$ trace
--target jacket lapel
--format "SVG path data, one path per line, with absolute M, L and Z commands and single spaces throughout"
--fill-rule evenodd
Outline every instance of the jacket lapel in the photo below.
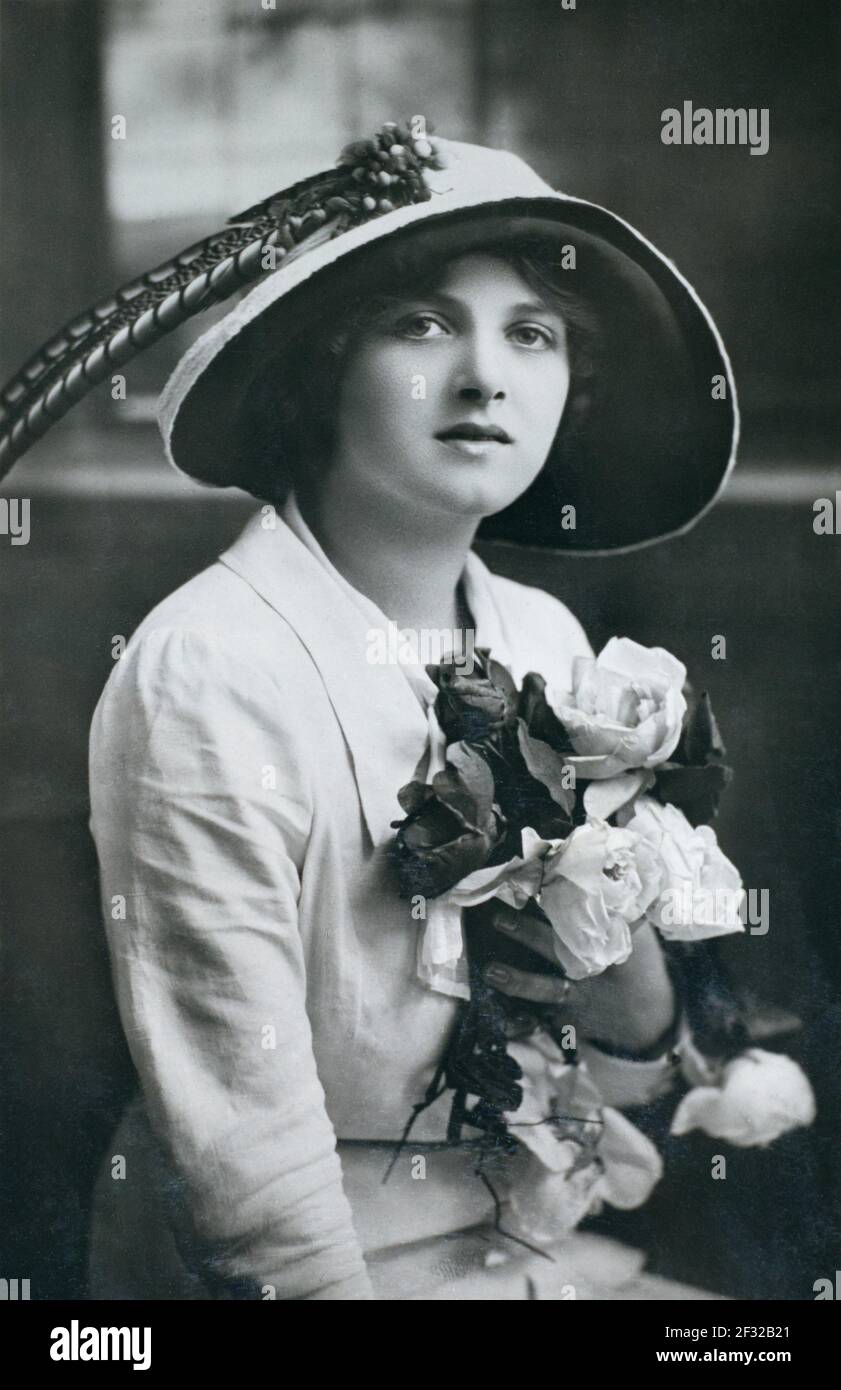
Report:
M 262 527 L 262 513 L 257 513 L 219 559 L 264 598 L 294 630 L 317 667 L 348 746 L 365 821 L 373 844 L 378 847 L 394 837 L 391 822 L 403 816 L 396 792 L 411 779 L 426 750 L 429 730 L 428 720 L 400 665 L 368 662 L 370 625 L 319 561 L 280 518 L 273 530 Z M 471 551 L 465 570 L 465 593 L 474 619 L 476 645 L 491 646 L 495 657 L 506 662 L 507 652 L 500 620 L 491 591 L 492 575 Z

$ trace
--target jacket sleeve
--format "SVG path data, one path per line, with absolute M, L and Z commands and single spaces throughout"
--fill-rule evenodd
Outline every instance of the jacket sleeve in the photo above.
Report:
M 373 1296 L 342 1184 L 340 1163 L 313 1052 L 297 906 L 312 814 L 305 757 L 283 717 L 283 690 L 256 662 L 249 666 L 247 645 L 206 632 L 153 628 L 129 644 L 97 707 L 90 736 L 91 826 L 99 857 L 105 923 L 120 1014 L 153 1127 L 176 1176 L 180 1194 L 175 1228 L 182 1255 L 218 1298 L 265 1297 L 268 1284 L 278 1299 L 365 1299 Z

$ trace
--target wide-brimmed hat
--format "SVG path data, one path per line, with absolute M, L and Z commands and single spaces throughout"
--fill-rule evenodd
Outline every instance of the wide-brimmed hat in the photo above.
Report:
M 196 340 L 177 365 L 160 398 L 159 421 L 168 459 L 176 468 L 205 485 L 239 487 L 262 496 L 259 480 L 271 477 L 271 499 L 282 498 L 294 471 L 276 429 L 270 392 L 255 390 L 268 361 L 282 364 L 284 343 L 295 350 L 298 372 L 307 326 L 324 320 L 324 308 L 376 292 L 382 268 L 393 263 L 395 248 L 444 259 L 484 248 L 545 248 L 559 268 L 559 279 L 595 322 L 597 347 L 574 421 L 567 408 L 541 474 L 516 503 L 482 522 L 477 537 L 590 555 L 632 549 L 687 531 L 712 505 L 733 465 L 739 424 L 731 365 L 712 318 L 686 279 L 638 230 L 602 206 L 556 191 L 513 153 L 441 139 L 389 123 L 372 138 L 346 147 L 335 169 L 320 172 L 232 218 L 228 229 L 125 288 L 120 329 L 109 338 L 101 305 L 98 326 L 81 374 L 58 389 L 56 338 L 40 356 L 53 396 L 43 395 L 40 414 L 31 403 L 12 449 L 18 455 L 27 444 L 26 429 L 38 434 L 91 383 L 189 315 L 263 276 L 234 309 Z M 0 406 L 15 409 L 6 388 Z M 19 392 L 26 370 L 9 386 Z

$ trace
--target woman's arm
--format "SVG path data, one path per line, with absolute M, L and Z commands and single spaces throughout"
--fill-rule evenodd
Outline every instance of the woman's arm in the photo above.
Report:
M 267 1284 L 278 1299 L 373 1298 L 341 1180 L 341 1170 L 312 1048 L 297 905 L 311 817 L 307 778 L 292 730 L 284 726 L 282 691 L 257 664 L 247 665 L 248 645 L 193 631 L 157 628 L 129 645 L 96 710 L 91 735 L 91 827 L 99 854 L 106 927 L 121 1017 L 154 1128 L 182 1183 L 191 1262 L 219 1297 L 264 1297 Z
M 573 1024 L 579 1037 L 578 1048 L 607 1104 L 623 1107 L 647 1103 L 671 1088 L 678 1069 L 670 1053 L 683 1033 L 685 1022 L 662 948 L 653 927 L 645 923 L 634 931 L 634 949 L 628 960 L 605 970 L 601 975 L 571 983 L 556 975 L 517 969 L 504 964 L 505 978 L 489 976 L 489 983 L 504 993 L 553 1008 L 553 1025 L 556 1030 Z M 498 902 L 487 904 L 488 920 L 499 932 L 556 965 L 550 926 L 527 910 L 518 911 Z
M 678 1070 L 671 1051 L 685 1037 L 688 1025 L 660 942 L 654 929 L 646 924 L 634 931 L 634 951 L 627 962 L 607 969 L 602 975 L 574 983 L 568 993 L 562 988 L 558 1022 L 575 1025 L 580 1051 L 607 1102 L 620 1107 L 644 1103 L 671 1088 Z M 558 689 L 568 689 L 574 658 L 596 656 L 583 626 L 567 606 L 542 589 L 520 586 L 534 608 L 534 669 L 543 671 Z M 557 960 L 546 923 L 496 902 L 487 905 L 492 925 L 557 965 Z M 507 981 L 493 981 L 495 987 L 515 996 L 551 1005 L 556 1002 L 559 978 L 510 968 L 506 963 Z

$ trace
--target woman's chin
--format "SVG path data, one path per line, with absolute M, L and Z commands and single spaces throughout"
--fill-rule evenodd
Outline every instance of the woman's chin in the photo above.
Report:
M 473 489 L 468 493 L 465 489 L 458 498 L 454 497 L 447 504 L 449 509 L 465 515 L 473 516 L 480 520 L 493 515 L 503 510 L 512 503 L 521 495 L 520 491 L 512 493 L 510 489 L 486 487 Z
M 436 478 L 434 490 L 438 506 L 449 512 L 481 519 L 499 512 L 516 500 L 529 485 L 530 480 L 525 480 L 521 487 L 512 487 L 510 475 L 493 477 L 493 470 L 489 469 L 483 473 L 477 469 L 472 475 L 450 473 Z

